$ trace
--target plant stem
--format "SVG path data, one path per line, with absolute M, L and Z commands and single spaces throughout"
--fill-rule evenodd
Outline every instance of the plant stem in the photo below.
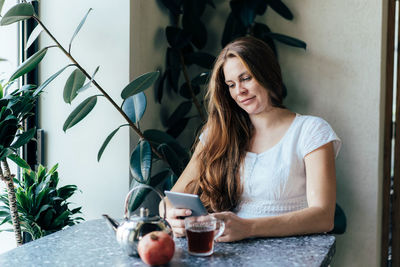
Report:
M 2 162 L 3 163 L 4 173 L 2 168 L 0 166 L 0 178 L 5 182 L 8 194 L 9 205 L 11 218 L 15 236 L 17 246 L 19 246 L 23 244 L 22 242 L 22 238 L 21 229 L 19 218 L 17 204 L 14 187 L 13 179 L 13 175 L 11 175 L 9 167 L 7 162 L 5 158 Z
M 57 40 L 45 26 L 38 17 L 34 16 L 33 17 L 37 22 L 37 23 L 41 25 L 44 30 L 56 44 L 58 47 L 76 66 L 89 80 L 92 80 L 92 84 L 94 84 L 97 88 L 117 110 L 124 118 L 128 123 L 131 128 L 136 132 L 139 137 L 146 140 L 145 136 L 143 134 L 117 104 L 105 91 L 86 71 L 74 58 Z M 149 143 L 150 145 L 154 154 L 158 155 L 157 156 L 165 161 L 164 157 L 159 153 L 155 147 L 150 144 L 150 141 Z
M 187 84 L 188 84 L 189 91 L 190 91 L 193 102 L 195 105 L 197 109 L 201 119 L 204 123 L 206 120 L 206 118 L 203 112 L 203 110 L 197 99 L 192 86 L 187 70 L 184 60 L 183 53 L 179 49 L 180 59 L 184 76 L 185 79 Z

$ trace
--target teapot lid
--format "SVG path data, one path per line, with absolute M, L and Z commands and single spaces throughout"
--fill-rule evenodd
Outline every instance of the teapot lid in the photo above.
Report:
M 147 208 L 141 207 L 140 210 L 139 216 L 137 216 L 137 215 L 130 219 L 136 221 L 149 222 L 160 221 L 161 218 L 159 216 L 153 215 L 149 215 L 149 210 Z

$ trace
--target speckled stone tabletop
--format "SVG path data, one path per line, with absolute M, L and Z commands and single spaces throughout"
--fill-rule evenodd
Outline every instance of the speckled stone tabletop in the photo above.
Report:
M 126 256 L 120 248 L 112 231 L 103 219 L 89 221 L 76 225 L 29 243 L 0 255 L 0 266 L 4 267 L 11 266 L 101 266 L 147 266 L 139 258 Z M 231 243 L 216 243 L 213 255 L 208 257 L 197 257 L 187 254 L 186 238 L 175 238 L 176 249 L 173 259 L 168 265 L 172 267 L 179 266 L 280 266 L 328 266 L 335 252 L 335 237 L 331 235 L 311 235 L 297 237 L 252 239 Z

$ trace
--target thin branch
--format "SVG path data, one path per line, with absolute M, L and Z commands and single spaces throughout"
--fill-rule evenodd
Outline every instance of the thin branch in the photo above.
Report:
M 84 75 L 91 80 L 92 80 L 92 84 L 96 86 L 97 88 L 117 110 L 124 118 L 128 123 L 131 128 L 135 131 L 140 138 L 145 139 L 145 137 L 143 134 L 135 125 L 125 113 L 118 105 L 105 91 L 86 71 L 74 58 L 57 40 L 45 26 L 37 16 L 33 16 L 33 17 L 37 22 L 37 23 L 41 25 L 44 30 L 56 44 L 61 50 L 76 66 L 79 70 L 81 70 Z M 164 159 L 166 161 L 162 155 L 157 151 L 155 147 L 151 145 L 152 150 L 154 154 L 155 154 L 160 158 Z
M 0 166 L 0 178 L 5 182 L 7 190 L 8 196 L 10 213 L 13 227 L 16 240 L 17 246 L 19 246 L 23 244 L 22 239 L 21 228 L 19 218 L 16 198 L 15 193 L 13 180 L 13 176 L 10 171 L 10 170 L 7 162 L 5 158 L 2 162 L 3 163 L 4 173 L 2 168 Z

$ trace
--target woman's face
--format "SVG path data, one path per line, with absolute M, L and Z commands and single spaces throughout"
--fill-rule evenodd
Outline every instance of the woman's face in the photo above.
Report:
M 231 96 L 238 105 L 250 115 L 254 115 L 259 114 L 271 107 L 270 100 L 267 90 L 261 86 L 237 57 L 228 58 L 223 67 L 224 74 L 225 78 L 225 82 L 229 88 L 230 94 Z

